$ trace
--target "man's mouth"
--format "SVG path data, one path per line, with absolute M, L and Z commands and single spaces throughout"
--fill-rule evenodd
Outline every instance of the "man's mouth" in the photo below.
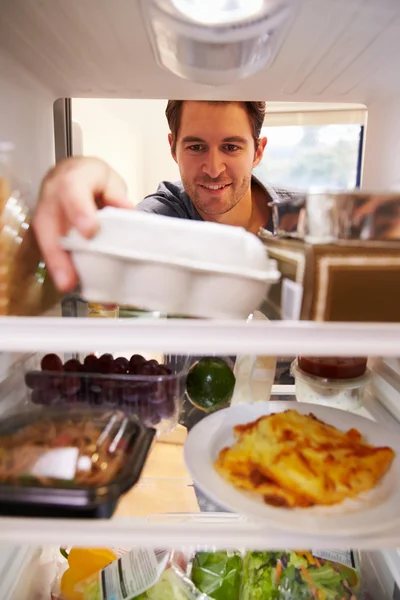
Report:
M 207 184 L 199 184 L 200 186 L 206 189 L 214 191 L 223 189 L 228 186 L 232 184 L 229 183 L 224 183 L 226 184 L 217 184 L 213 185 Z

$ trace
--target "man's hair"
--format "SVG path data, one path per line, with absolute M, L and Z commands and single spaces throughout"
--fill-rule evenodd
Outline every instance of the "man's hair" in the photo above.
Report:
M 256 149 L 257 148 L 260 136 L 261 129 L 264 121 L 266 109 L 266 102 L 263 101 L 257 102 L 244 101 L 239 103 L 243 105 L 248 116 Z M 176 147 L 176 142 L 180 126 L 182 111 L 184 100 L 169 100 L 165 112 L 169 127 L 172 134 L 173 140 L 172 150 L 175 151 Z M 204 101 L 210 104 L 229 103 L 233 101 Z

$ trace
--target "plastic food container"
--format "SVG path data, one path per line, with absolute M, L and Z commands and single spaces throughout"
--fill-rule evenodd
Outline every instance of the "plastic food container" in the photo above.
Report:
M 276 357 L 257 355 L 240 355 L 235 358 L 234 372 L 236 379 L 235 387 L 232 399 L 230 405 L 233 406 L 239 404 L 270 400 L 271 393 L 275 378 L 277 361 Z M 259 320 L 268 320 L 266 316 L 259 311 L 255 311 L 248 319 L 249 322 Z
M 300 238 L 312 243 L 328 243 L 340 240 L 400 240 L 400 194 L 395 192 L 339 191 L 322 191 L 316 192 L 294 194 L 292 198 L 285 203 L 285 215 L 289 210 L 293 216 L 297 214 L 297 221 L 293 227 L 293 218 L 290 222 L 290 230 L 281 219 L 282 203 L 274 199 L 271 204 L 277 234 L 281 236 L 288 236 Z
M 106 518 L 112 515 L 119 497 L 128 490 L 138 481 L 155 433 L 154 429 L 146 429 L 138 421 L 119 411 L 65 410 L 46 408 L 46 410 L 12 416 L 0 422 L 0 511 L 1 515 L 85 518 Z
M 254 235 L 241 228 L 212 223 L 186 220 L 112 208 L 106 208 L 98 212 L 99 231 L 91 241 L 84 238 L 74 229 L 62 241 L 64 247 L 70 251 L 82 284 L 82 294 L 88 301 L 124 305 L 130 305 L 170 314 L 180 314 L 210 318 L 246 318 L 262 302 L 271 284 L 277 282 L 280 277 L 275 261 L 268 258 L 264 244 Z
M 301 402 L 314 403 L 339 408 L 345 410 L 353 410 L 361 407 L 365 388 L 370 379 L 370 373 L 368 368 L 362 376 L 350 379 L 325 378 L 309 374 L 299 368 L 297 359 L 291 364 L 291 373 L 295 380 L 295 391 L 297 400 Z
M 99 357 L 88 355 L 81 361 L 74 359 L 63 361 L 58 355 L 50 354 L 44 356 L 36 355 L 26 365 L 25 382 L 27 387 L 30 401 L 36 405 L 56 407 L 68 407 L 79 406 L 122 410 L 125 414 L 134 415 L 147 427 L 156 428 L 158 433 L 168 433 L 176 427 L 183 402 L 186 386 L 186 360 L 179 364 L 173 363 L 169 366 L 159 364 L 156 360 L 146 360 L 141 355 L 135 354 L 129 360 L 124 357 L 114 357 L 110 354 L 104 354 Z

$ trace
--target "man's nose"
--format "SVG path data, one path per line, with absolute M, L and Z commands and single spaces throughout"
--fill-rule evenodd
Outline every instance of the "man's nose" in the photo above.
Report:
M 202 169 L 205 174 L 214 179 L 218 177 L 226 170 L 226 167 L 223 156 L 219 150 L 212 150 L 210 149 L 207 153 Z

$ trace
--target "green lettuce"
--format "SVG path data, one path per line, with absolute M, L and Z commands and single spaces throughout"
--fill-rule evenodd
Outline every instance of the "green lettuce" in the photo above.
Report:
M 308 568 L 308 563 L 306 558 L 296 553 L 291 551 L 289 554 L 289 566 L 292 566 L 298 569 L 302 567 Z
M 150 588 L 138 596 L 137 596 L 132 600 L 184 600 L 188 597 L 181 589 L 181 584 L 171 569 L 167 569 L 161 576 L 155 585 Z
M 350 578 L 353 570 L 347 569 L 349 577 L 344 577 L 342 572 L 327 562 L 320 567 L 309 564 L 306 557 L 291 551 L 285 552 L 247 552 L 244 561 L 243 595 L 240 600 L 314 600 L 314 590 L 322 592 L 324 600 L 340 600 L 349 595 L 343 584 L 344 578 L 350 584 L 358 581 L 358 576 Z M 356 591 L 353 586 L 354 594 L 356 598 Z
M 300 574 L 300 571 L 289 561 L 287 568 L 283 569 L 279 584 L 279 600 L 308 600 L 315 599 L 308 584 L 304 582 Z M 290 557 L 293 558 L 294 553 L 290 553 Z M 299 566 L 304 566 L 303 564 L 298 562 Z M 301 557 L 297 556 L 300 560 Z
M 242 584 L 242 580 L 243 560 L 239 553 L 233 552 L 217 551 L 219 552 L 199 552 L 195 555 L 192 566 L 191 575 L 191 579 L 197 589 L 206 594 L 215 600 L 240 600 L 240 596 Z
M 243 593 L 242 600 L 279 600 L 279 588 L 276 582 L 276 565 L 278 560 L 283 556 L 283 552 L 247 552 L 244 561 L 244 570 Z

